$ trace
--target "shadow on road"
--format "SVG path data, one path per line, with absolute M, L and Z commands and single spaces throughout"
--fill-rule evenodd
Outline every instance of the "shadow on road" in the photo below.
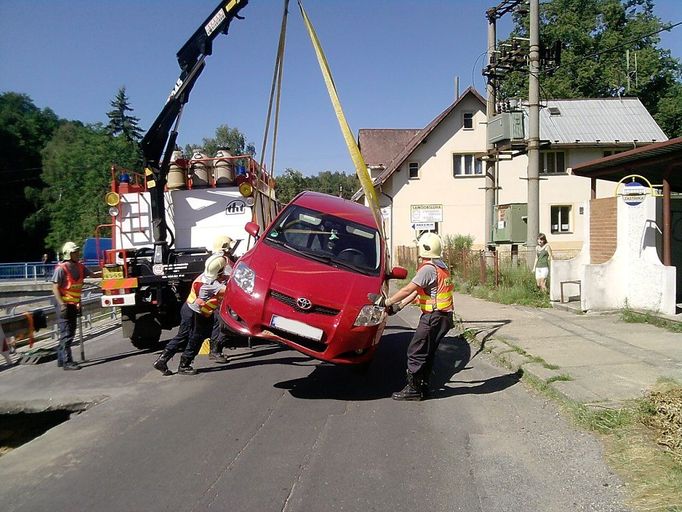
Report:
M 461 323 L 467 328 L 474 331 L 473 334 L 480 340 L 480 346 L 478 350 L 471 358 L 472 360 L 485 349 L 486 342 L 502 327 L 511 323 L 511 320 L 504 319 L 506 320 L 487 320 L 465 321 Z M 485 333 L 482 338 L 478 336 L 483 333 Z
M 412 329 L 389 328 L 383 336 L 374 359 L 370 366 L 362 373 L 363 368 L 319 363 L 308 376 L 276 383 L 275 387 L 289 390 L 292 396 L 303 399 L 326 399 L 356 401 L 373 400 L 389 398 L 393 392 L 401 389 L 405 384 L 406 350 L 413 333 Z M 470 346 L 462 336 L 448 336 L 440 343 L 431 380 L 432 398 L 441 398 L 469 393 L 490 393 L 502 390 L 518 382 L 520 375 L 513 374 L 505 375 L 482 381 L 472 381 L 473 386 L 459 386 L 452 389 L 448 384 L 463 382 L 451 380 L 454 375 L 466 369 L 471 357 Z

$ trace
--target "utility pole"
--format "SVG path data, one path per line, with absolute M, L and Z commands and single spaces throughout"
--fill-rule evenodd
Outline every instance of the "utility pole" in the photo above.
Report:
M 539 230 L 539 179 L 540 157 L 539 86 L 540 58 L 539 31 L 539 0 L 530 0 L 530 15 L 529 82 L 529 121 L 527 187 L 527 259 L 529 266 L 533 266 Z
M 495 177 L 496 159 L 494 155 L 495 144 L 489 142 L 489 137 L 486 136 L 487 142 L 487 158 L 485 161 L 485 245 L 487 250 L 493 247 L 493 230 L 496 180 Z M 496 49 L 496 20 L 495 11 L 489 10 L 487 14 L 488 21 L 487 62 L 489 68 L 495 60 L 494 53 Z M 487 81 L 486 118 L 488 123 L 495 114 L 496 92 L 495 83 L 492 77 L 489 77 Z
M 496 115 L 496 96 L 498 80 L 506 73 L 513 69 L 512 56 L 502 57 L 497 53 L 496 34 L 496 20 L 513 11 L 525 0 L 502 0 L 497 6 L 487 9 L 486 14 L 488 21 L 487 64 L 483 71 L 483 75 L 487 77 L 487 87 L 486 114 L 488 123 Z M 494 213 L 497 186 L 496 171 L 498 156 L 496 145 L 489 142 L 488 129 L 486 135 L 486 144 L 487 154 L 485 160 L 485 243 L 487 249 L 494 249 L 493 237 Z

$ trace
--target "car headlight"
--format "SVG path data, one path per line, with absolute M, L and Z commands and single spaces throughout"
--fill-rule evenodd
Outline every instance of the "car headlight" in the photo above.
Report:
M 376 306 L 372 304 L 364 306 L 359 313 L 354 323 L 354 326 L 372 326 L 381 323 L 385 317 L 385 308 Z
M 250 295 L 253 293 L 255 281 L 255 273 L 249 266 L 242 262 L 239 262 L 232 272 L 231 278 L 240 288 Z

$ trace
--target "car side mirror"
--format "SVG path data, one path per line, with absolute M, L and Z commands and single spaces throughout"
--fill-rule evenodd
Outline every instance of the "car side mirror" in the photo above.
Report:
M 391 271 L 388 275 L 388 279 L 397 279 L 401 280 L 406 278 L 408 274 L 408 270 L 402 267 L 393 267 Z
M 245 226 L 245 230 L 248 234 L 256 239 L 260 238 L 259 237 L 260 226 L 256 223 L 252 222 L 248 222 Z

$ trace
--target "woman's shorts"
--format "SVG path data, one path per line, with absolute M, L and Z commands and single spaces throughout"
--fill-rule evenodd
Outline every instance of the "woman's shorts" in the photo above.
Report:
M 549 273 L 549 268 L 547 267 L 537 267 L 535 270 L 535 275 L 536 279 L 545 279 L 548 277 Z

